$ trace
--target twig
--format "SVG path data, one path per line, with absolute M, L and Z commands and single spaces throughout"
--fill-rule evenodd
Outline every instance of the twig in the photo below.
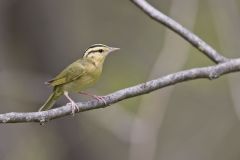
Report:
M 128 88 L 120 90 L 109 95 L 105 96 L 105 99 L 108 104 L 112 104 L 128 98 L 134 97 L 145 94 L 149 93 L 158 89 L 162 88 L 182 82 L 197 79 L 205 78 L 209 79 L 213 79 L 217 78 L 222 75 L 233 72 L 240 71 L 240 58 L 238 59 L 230 60 L 226 62 L 221 63 L 217 65 L 213 66 L 198 68 L 191 69 L 167 75 L 157 79 L 153 80 Z M 44 123 L 50 120 L 65 116 L 71 114 L 71 106 L 64 106 L 58 108 L 46 111 L 39 112 L 21 113 L 14 112 L 10 113 L 0 114 L 0 123 L 9 123 L 30 122 L 37 122 Z M 103 102 L 94 100 L 77 104 L 80 106 L 80 112 L 106 107 Z
M 186 40 L 196 48 L 203 53 L 209 58 L 216 63 L 219 63 L 226 62 L 228 59 L 220 54 L 214 49 L 209 45 L 197 36 L 185 28 L 180 24 L 174 20 L 167 16 L 162 13 L 147 2 L 148 1 L 142 0 L 130 0 L 150 17 L 158 22 L 159 22 L 164 25 L 168 28 L 176 33 Z

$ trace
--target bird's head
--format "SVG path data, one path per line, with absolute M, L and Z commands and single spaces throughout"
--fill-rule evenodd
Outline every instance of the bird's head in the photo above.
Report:
M 97 63 L 102 63 L 105 59 L 109 53 L 111 53 L 117 50 L 119 50 L 119 48 L 110 47 L 102 44 L 95 44 L 91 46 L 85 51 L 85 52 L 83 56 L 83 58 L 89 60 L 93 61 Z

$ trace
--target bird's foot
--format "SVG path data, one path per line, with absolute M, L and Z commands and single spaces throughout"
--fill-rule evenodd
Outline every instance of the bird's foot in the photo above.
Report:
M 97 99 L 99 101 L 105 102 L 103 103 L 107 106 L 108 105 L 104 97 L 105 96 L 101 96 L 93 95 L 93 98 Z
M 72 115 L 74 116 L 75 113 L 80 111 L 80 109 L 78 105 L 70 98 L 67 91 L 64 91 L 64 96 L 65 94 L 66 98 L 71 102 L 66 105 L 70 105 L 72 110 Z
M 66 104 L 71 106 L 72 113 L 73 117 L 77 111 L 78 113 L 80 110 L 79 106 L 73 101 L 69 101 L 71 102 Z
M 96 99 L 101 102 L 101 101 L 104 102 L 105 105 L 107 106 L 108 105 L 105 99 L 105 96 L 100 96 L 94 95 L 84 92 L 79 92 L 79 94 L 81 94 L 89 96 L 94 98 L 95 99 Z

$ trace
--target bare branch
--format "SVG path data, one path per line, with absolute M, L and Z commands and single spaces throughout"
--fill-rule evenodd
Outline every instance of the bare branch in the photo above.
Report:
M 197 36 L 185 28 L 180 24 L 174 20 L 167 16 L 162 13 L 147 2 L 148 1 L 142 0 L 130 0 L 150 17 L 156 21 L 162 24 L 179 35 L 186 40 L 196 48 L 203 53 L 209 58 L 216 63 L 220 63 L 225 62 L 228 60 L 227 58 L 221 55 L 214 49 L 209 45 Z
M 182 82 L 197 79 L 213 79 L 217 78 L 222 75 L 233 72 L 240 71 L 240 59 L 234 59 L 230 60 L 222 56 L 215 50 L 210 46 L 194 34 L 189 31 L 178 23 L 160 12 L 149 4 L 144 0 L 130 0 L 134 3 L 144 11 L 148 15 L 155 20 L 161 23 L 175 32 L 192 44 L 195 47 L 202 52 L 213 61 L 218 64 L 213 66 L 198 68 L 191 69 L 167 75 L 157 79 L 153 80 L 131 87 L 120 90 L 106 96 L 105 95 L 105 99 L 108 104 L 113 104 L 125 99 L 149 93 L 162 88 Z M 50 120 L 66 116 L 71 114 L 71 106 L 63 106 L 58 108 L 40 112 L 35 112 L 19 113 L 15 112 L 0 114 L 0 123 L 9 123 L 32 122 L 37 122 L 44 123 Z M 78 105 L 80 109 L 79 113 L 80 112 L 107 107 L 103 102 L 94 100 L 86 102 L 79 102 Z
M 238 59 L 230 60 L 226 62 L 221 63 L 217 65 L 213 66 L 198 68 L 191 69 L 167 75 L 160 78 L 143 83 L 132 87 L 120 90 L 109 95 L 105 96 L 105 99 L 108 104 L 112 104 L 125 99 L 149 93 L 158 89 L 162 88 L 182 82 L 191 80 L 205 78 L 210 79 L 214 79 L 224 74 L 233 72 L 240 71 L 240 58 Z M 30 122 L 37 122 L 44 123 L 50 120 L 69 115 L 71 114 L 71 106 L 64 106 L 58 108 L 46 111 L 39 112 L 19 113 L 14 112 L 10 113 L 0 114 L 0 123 L 9 123 Z M 93 100 L 86 102 L 79 102 L 78 104 L 80 108 L 80 112 L 106 107 L 103 102 Z

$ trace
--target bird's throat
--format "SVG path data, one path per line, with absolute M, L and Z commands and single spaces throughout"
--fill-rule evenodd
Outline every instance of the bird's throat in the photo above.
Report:
M 92 64 L 97 68 L 100 67 L 100 69 L 103 65 L 105 58 L 101 59 L 88 59 L 87 61 Z

